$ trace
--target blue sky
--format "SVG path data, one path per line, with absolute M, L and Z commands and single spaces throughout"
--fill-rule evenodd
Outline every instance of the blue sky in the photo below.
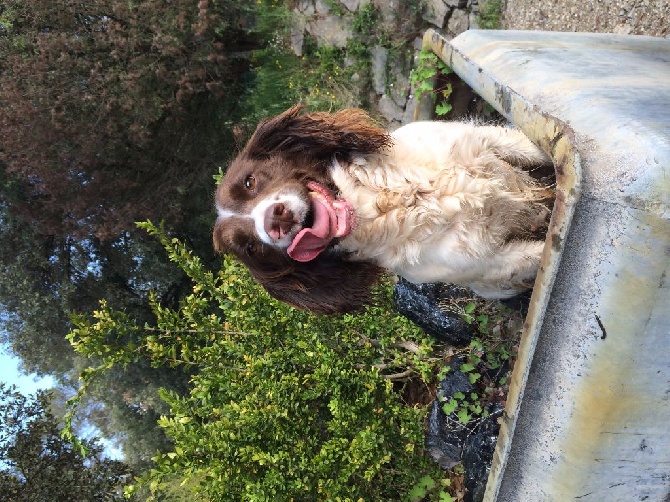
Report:
M 50 389 L 54 384 L 52 377 L 42 378 L 37 377 L 34 375 L 27 375 L 19 369 L 20 364 L 20 360 L 10 355 L 4 345 L 0 345 L 0 381 L 10 385 L 16 385 L 20 393 L 26 396 L 34 393 L 40 389 Z M 102 439 L 101 442 L 105 449 L 106 456 L 113 459 L 122 459 L 122 453 L 119 447 L 109 440 Z M 84 436 L 89 438 L 93 436 L 100 435 L 93 429 L 87 427 Z
M 19 370 L 20 361 L 9 354 L 5 346 L 0 345 L 0 381 L 10 385 L 16 385 L 18 389 L 22 394 L 27 395 L 34 393 L 39 389 L 49 389 L 53 384 L 52 378 L 38 378 L 33 375 L 26 375 Z

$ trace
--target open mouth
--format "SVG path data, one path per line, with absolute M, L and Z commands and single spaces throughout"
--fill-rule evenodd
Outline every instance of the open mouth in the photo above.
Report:
M 307 212 L 302 223 L 302 228 L 310 228 L 314 226 L 315 222 L 315 212 L 312 204 L 310 207 Z
M 344 237 L 350 233 L 354 218 L 353 208 L 349 202 L 343 199 L 337 199 L 329 189 L 315 182 L 310 182 L 306 184 L 310 191 L 309 194 L 311 206 L 308 217 L 305 222 L 305 226 L 295 237 L 287 250 L 290 257 L 297 261 L 304 262 L 310 261 L 320 254 L 334 238 Z

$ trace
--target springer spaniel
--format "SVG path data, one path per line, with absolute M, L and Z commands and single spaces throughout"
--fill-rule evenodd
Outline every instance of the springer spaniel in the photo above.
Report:
M 444 282 L 464 285 L 486 298 L 507 298 L 532 287 L 545 241 L 533 238 L 533 233 L 547 225 L 552 191 L 528 175 L 528 169 L 550 164 L 550 158 L 519 131 L 499 126 L 482 126 L 461 122 L 414 122 L 390 134 L 375 125 L 365 112 L 353 108 L 333 113 L 304 113 L 299 104 L 276 117 L 261 122 L 246 146 L 229 167 L 216 192 L 217 221 L 212 235 L 216 252 L 230 252 L 237 256 L 271 295 L 294 306 L 319 313 L 352 312 L 371 300 L 370 289 L 386 269 L 415 283 Z

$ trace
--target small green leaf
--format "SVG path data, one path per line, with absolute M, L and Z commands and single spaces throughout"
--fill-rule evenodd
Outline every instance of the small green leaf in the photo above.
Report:
M 437 67 L 440 72 L 446 75 L 453 73 L 453 70 L 445 63 L 440 59 L 437 59 Z
M 424 92 L 428 92 L 433 90 L 433 84 L 428 80 L 423 80 L 420 84 L 418 88 L 419 91 Z
M 471 421 L 471 416 L 469 412 L 465 409 L 461 409 L 457 414 L 458 419 L 460 423 L 465 424 L 466 424 Z
M 449 113 L 452 109 L 453 108 L 451 104 L 447 103 L 443 103 L 441 104 L 436 106 L 435 111 L 435 113 L 439 116 L 443 116 Z
M 446 366 L 442 368 L 438 374 L 438 378 L 439 380 L 443 380 L 449 372 L 450 372 L 451 368 L 450 366 Z
M 452 399 L 445 403 L 443 405 L 442 409 L 445 414 L 445 415 L 449 415 L 455 411 L 458 405 L 458 404 L 457 400 L 452 398 Z
M 469 363 L 463 363 L 460 367 L 460 371 L 463 373 L 467 373 L 472 371 L 476 368 L 475 367 L 473 364 Z
M 449 493 L 445 492 L 441 492 L 439 496 L 440 497 L 439 500 L 441 502 L 454 502 L 454 499 Z
M 419 484 L 429 490 L 435 488 L 436 484 L 436 482 L 429 476 L 424 476 L 419 482 Z
M 477 339 L 473 339 L 470 343 L 469 346 L 474 349 L 474 350 L 479 351 L 483 350 L 483 344 L 481 340 Z
M 423 499 L 424 499 L 427 494 L 426 490 L 423 487 L 419 486 L 415 486 L 409 493 L 409 497 L 412 502 L 417 502 Z

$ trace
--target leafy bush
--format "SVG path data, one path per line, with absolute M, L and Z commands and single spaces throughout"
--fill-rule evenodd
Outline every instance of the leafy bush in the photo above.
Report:
M 382 303 L 357 316 L 315 317 L 276 302 L 255 285 L 243 267 L 227 258 L 219 274 L 210 273 L 182 244 L 149 223 L 142 226 L 160 238 L 170 256 L 194 281 L 193 291 L 176 311 L 162 306 L 154 299 L 151 304 L 156 323 L 141 325 L 122 312 L 111 310 L 103 301 L 91 320 L 86 315 L 73 318 L 76 327 L 68 337 L 79 353 L 101 360 L 99 365 L 84 372 L 82 390 L 70 405 L 75 406 L 94 377 L 107 369 L 146 358 L 155 366 L 181 366 L 192 373 L 190 394 L 162 393 L 172 412 L 159 421 L 174 443 L 174 451 L 158 453 L 155 467 L 140 481 L 157 494 L 177 476 L 185 478 L 183 483 L 208 500 L 280 501 L 285 500 L 402 500 L 426 476 L 440 480 L 442 472 L 423 455 L 424 407 L 404 403 L 393 387 L 396 379 L 422 375 L 427 379 L 438 359 L 431 359 L 432 343 L 419 330 Z
M 503 12 L 504 12 L 504 3 L 500 0 L 486 0 L 480 4 L 480 12 L 478 18 L 479 29 L 501 29 Z
M 435 105 L 435 114 L 440 117 L 447 115 L 452 109 L 452 105 L 447 101 L 451 95 L 453 86 L 449 83 L 443 83 L 438 79 L 454 72 L 434 53 L 428 49 L 424 49 L 419 53 L 417 67 L 411 70 L 410 75 L 410 80 L 415 90 L 415 99 L 420 100 L 424 95 L 428 95 Z

